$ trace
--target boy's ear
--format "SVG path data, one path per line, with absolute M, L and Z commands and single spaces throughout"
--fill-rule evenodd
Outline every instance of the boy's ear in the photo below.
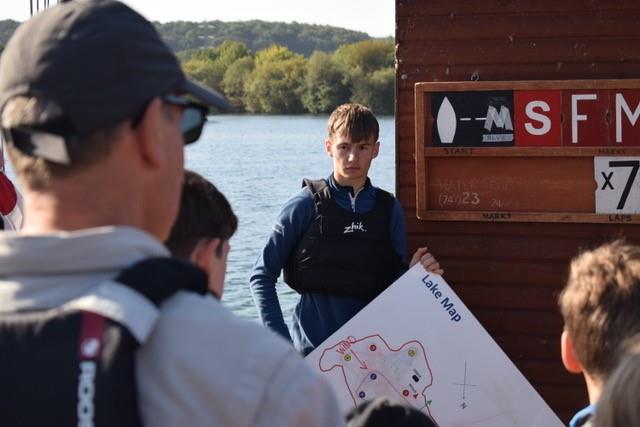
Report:
M 218 238 L 208 239 L 210 238 L 202 238 L 197 244 L 191 255 L 191 261 L 200 267 L 208 273 L 211 267 L 211 263 L 212 257 L 216 256 L 216 249 L 220 243 L 220 239 Z
M 379 152 L 380 145 L 379 141 L 376 141 L 373 146 L 373 158 L 375 158 L 378 156 Z
M 566 369 L 570 372 L 576 374 L 582 373 L 583 369 L 575 353 L 573 342 L 566 330 L 564 330 L 561 336 L 561 355 L 562 361 Z
M 334 157 L 332 155 L 331 147 L 332 149 L 332 142 L 330 138 L 327 138 L 325 141 L 325 149 L 327 153 L 330 157 Z

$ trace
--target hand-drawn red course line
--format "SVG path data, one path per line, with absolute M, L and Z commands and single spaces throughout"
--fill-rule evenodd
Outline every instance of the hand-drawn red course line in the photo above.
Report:
M 433 375 L 430 366 L 426 357 L 426 351 L 423 345 L 418 340 L 413 340 L 406 342 L 396 349 L 392 348 L 382 336 L 378 334 L 373 334 L 357 340 L 351 340 L 347 341 L 351 336 L 347 337 L 347 340 L 342 340 L 333 346 L 324 350 L 318 360 L 318 367 L 321 372 L 326 372 L 330 371 L 336 367 L 339 367 L 342 371 L 343 378 L 355 406 L 357 406 L 356 400 L 354 394 L 349 385 L 345 372 L 345 370 L 342 364 L 335 364 L 326 370 L 322 368 L 320 363 L 326 352 L 332 350 L 345 341 L 351 348 L 352 345 L 371 338 L 378 337 L 387 347 L 392 352 L 399 352 L 406 344 L 415 343 L 421 347 L 424 360 L 430 375 L 431 381 L 427 386 L 425 386 L 421 393 L 425 398 L 425 404 L 426 402 L 425 390 L 433 384 Z M 428 414 L 433 418 L 433 416 L 430 411 L 428 403 L 426 406 Z M 385 378 L 390 385 L 392 383 L 385 377 Z

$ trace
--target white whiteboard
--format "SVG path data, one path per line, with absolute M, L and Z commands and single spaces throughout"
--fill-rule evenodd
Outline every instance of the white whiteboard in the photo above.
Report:
M 382 395 L 404 402 L 428 413 L 442 426 L 512 427 L 559 427 L 563 424 L 440 276 L 427 273 L 418 263 L 308 356 L 305 360 L 331 383 L 344 411 L 363 401 Z

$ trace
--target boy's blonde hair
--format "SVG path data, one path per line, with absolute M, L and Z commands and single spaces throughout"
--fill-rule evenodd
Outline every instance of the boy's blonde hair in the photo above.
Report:
M 332 141 L 334 136 L 340 136 L 342 135 L 350 137 L 352 142 L 358 142 L 372 138 L 374 143 L 378 141 L 379 133 L 379 125 L 377 120 L 370 109 L 362 105 L 354 103 L 350 103 L 341 105 L 334 110 L 330 116 L 328 122 L 328 136 Z
M 581 254 L 572 260 L 568 281 L 558 299 L 566 330 L 573 343 L 576 356 L 584 370 L 596 379 L 605 380 L 618 362 L 618 350 L 624 341 L 640 332 L 640 247 L 628 244 L 621 239 Z

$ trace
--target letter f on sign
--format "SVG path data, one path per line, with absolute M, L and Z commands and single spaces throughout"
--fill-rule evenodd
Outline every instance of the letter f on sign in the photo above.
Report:
M 578 101 L 583 100 L 597 100 L 597 94 L 571 94 L 572 110 L 571 118 L 572 122 L 572 143 L 578 143 L 578 121 L 583 121 L 587 120 L 587 115 L 577 114 Z

